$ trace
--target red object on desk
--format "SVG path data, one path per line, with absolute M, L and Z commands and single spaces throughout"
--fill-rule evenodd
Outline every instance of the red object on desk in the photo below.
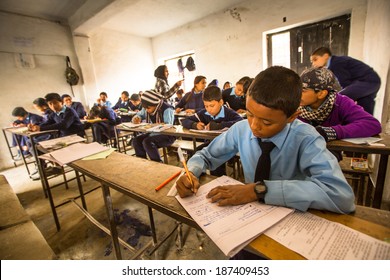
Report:
M 166 185 L 175 178 L 180 175 L 181 171 L 179 171 L 167 179 L 165 181 L 155 188 L 155 191 L 157 191 L 164 187 Z

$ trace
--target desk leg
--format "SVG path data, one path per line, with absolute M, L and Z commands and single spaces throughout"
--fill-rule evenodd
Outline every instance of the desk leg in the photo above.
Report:
M 104 201 L 106 208 L 107 214 L 109 219 L 111 236 L 115 251 L 116 257 L 118 260 L 122 260 L 121 250 L 119 245 L 119 241 L 118 234 L 115 221 L 113 208 L 112 205 L 112 201 L 109 188 L 106 184 L 102 184 L 102 188 Z
M 15 161 L 14 160 L 14 156 L 12 152 L 11 145 L 9 143 L 8 136 L 7 138 L 6 132 L 3 128 L 3 134 L 6 141 L 7 146 L 11 157 L 13 161 L 15 167 L 17 166 Z
M 381 155 L 378 170 L 378 175 L 375 188 L 374 198 L 373 203 L 373 207 L 376 208 L 380 209 L 382 200 L 384 186 L 388 161 L 388 155 Z
M 75 172 L 77 183 L 80 195 L 80 196 L 82 203 L 84 209 L 87 210 L 87 207 L 84 194 L 81 181 L 80 179 L 80 175 L 78 171 L 74 170 Z
M 45 193 L 47 196 L 48 197 L 52 212 L 55 222 L 57 230 L 58 232 L 60 229 L 60 225 L 56 209 L 50 187 L 48 182 L 47 177 L 41 162 L 40 163 L 40 159 L 39 158 L 37 163 L 43 189 L 44 189 Z
M 155 228 L 154 218 L 153 214 L 153 210 L 152 208 L 148 206 L 148 210 L 150 223 L 152 234 L 153 242 L 155 246 L 157 244 L 157 240 Z

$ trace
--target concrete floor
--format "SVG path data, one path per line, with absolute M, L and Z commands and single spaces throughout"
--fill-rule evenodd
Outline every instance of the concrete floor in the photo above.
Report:
M 82 260 L 111 260 L 116 258 L 112 246 L 111 238 L 84 216 L 82 212 L 71 202 L 57 208 L 61 229 L 57 231 L 48 200 L 44 196 L 40 181 L 32 181 L 28 176 L 24 165 L 2 172 L 17 195 L 21 203 L 56 255 L 56 258 L 63 260 L 73 259 Z M 227 258 L 205 234 L 183 224 L 183 236 L 184 244 L 183 248 L 179 250 L 176 232 L 160 247 L 157 252 L 150 255 L 147 250 L 138 259 L 197 260 L 206 260 L 210 259 L 223 260 Z M 120 193 L 112 191 L 113 204 L 120 221 L 118 227 L 119 237 L 138 248 L 142 247 L 151 239 L 147 207 Z M 88 209 L 92 216 L 108 228 L 106 213 L 104 206 L 101 189 L 98 188 L 85 196 Z M 154 216 L 157 234 L 159 241 L 176 225 L 176 221 L 154 210 Z M 64 185 L 53 188 L 53 196 L 56 204 L 62 203 L 78 195 L 77 183 L 73 180 L 67 190 Z M 86 191 L 99 186 L 96 182 L 88 178 L 83 186 Z M 132 255 L 130 251 L 122 247 L 122 253 L 123 259 L 130 259 Z M 60 180 L 61 176 L 50 181 L 51 185 Z M 81 201 L 77 198 L 76 202 L 81 205 Z M 70 178 L 73 173 L 69 173 Z

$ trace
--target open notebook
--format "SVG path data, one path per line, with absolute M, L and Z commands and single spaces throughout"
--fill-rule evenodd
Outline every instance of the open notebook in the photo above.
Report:
M 219 207 L 206 198 L 207 193 L 215 187 L 223 185 L 241 184 L 243 183 L 226 176 L 222 176 L 200 187 L 197 194 L 190 197 L 181 198 L 177 194 L 176 198 L 189 214 L 221 250 L 226 255 L 231 257 L 242 249 L 256 237 L 294 211 L 293 209 L 262 204 L 256 202 L 248 203 L 244 205 Z

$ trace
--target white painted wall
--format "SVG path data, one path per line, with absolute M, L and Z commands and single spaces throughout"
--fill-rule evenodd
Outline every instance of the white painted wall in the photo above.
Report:
M 43 96 L 50 92 L 56 92 L 60 94 L 66 93 L 71 94 L 70 86 L 66 82 L 64 73 L 66 67 L 65 56 L 69 56 L 71 60 L 73 68 L 79 71 L 69 27 L 48 21 L 8 14 L 0 12 L 0 102 L 1 106 L 0 115 L 0 127 L 8 126 L 14 119 L 11 115 L 13 108 L 18 106 L 22 106 L 27 110 L 33 112 L 32 102 L 35 98 Z M 31 69 L 21 69 L 16 67 L 14 60 L 14 53 L 34 54 L 36 68 Z M 0 170 L 13 165 L 7 149 L 4 137 L 0 135 Z M 75 86 L 74 89 L 76 97 L 73 99 L 82 101 L 79 91 L 79 86 Z
M 92 95 L 88 93 L 89 102 L 94 102 L 100 92 L 105 91 L 108 95 L 108 99 L 113 103 L 117 101 L 120 96 L 122 91 L 128 91 L 130 95 L 147 89 L 154 88 L 155 79 L 153 75 L 155 66 L 154 63 L 151 41 L 151 39 L 140 37 L 130 35 L 105 29 L 101 29 L 96 33 L 90 36 L 89 40 L 95 71 L 97 92 Z

